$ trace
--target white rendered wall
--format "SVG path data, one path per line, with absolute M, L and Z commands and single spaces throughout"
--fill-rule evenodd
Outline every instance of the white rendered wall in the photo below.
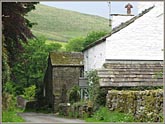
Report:
M 158 7 L 158 6 L 162 6 L 163 4 L 163 2 L 159 1 L 160 2 L 156 1 L 140 1 L 142 2 L 138 2 L 138 8 L 137 6 L 138 10 L 138 13 L 140 13 L 145 9 L 150 7 L 154 5 Z M 162 7 L 156 9 L 158 10 L 158 11 L 162 9 Z
M 103 42 L 99 44 L 91 48 L 90 48 L 84 52 L 84 70 L 87 71 L 94 69 L 98 69 L 102 67 L 102 66 L 105 61 L 105 49 L 106 45 L 105 47 L 106 42 Z
M 161 14 L 164 12 L 163 7 L 163 2 L 158 2 L 158 4 L 155 4 L 155 8 L 154 8 L 149 12 L 141 17 L 131 24 L 125 28 L 114 34 L 106 39 L 106 59 L 111 59 L 138 60 L 163 60 L 163 50 L 162 52 L 163 47 L 164 39 L 163 41 L 164 29 L 163 31 L 164 23 L 164 14 Z M 142 10 L 146 9 L 152 6 L 153 4 L 152 5 L 145 8 L 146 6 L 144 5 Z M 140 5 L 142 6 L 142 2 L 139 3 L 141 3 Z
M 112 16 L 112 29 L 115 28 L 115 27 L 120 25 L 120 24 L 125 22 L 130 19 L 134 17 L 135 16 L 119 16 L 121 15 L 115 16 L 116 15 Z

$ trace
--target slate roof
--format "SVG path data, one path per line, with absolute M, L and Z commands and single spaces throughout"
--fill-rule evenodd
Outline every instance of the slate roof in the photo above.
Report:
M 52 66 L 64 66 L 66 65 L 69 66 L 67 65 L 72 66 L 82 66 L 83 64 L 83 54 L 79 52 L 50 52 L 49 55 Z
M 147 13 L 156 6 L 154 6 L 153 4 L 153 6 L 148 8 L 149 9 L 146 9 L 140 13 L 136 16 L 135 16 L 129 20 L 123 23 L 122 23 L 118 26 L 114 28 L 113 28 L 111 33 L 106 35 L 98 40 L 90 44 L 85 48 L 82 50 L 83 52 L 88 49 L 92 47 L 105 41 L 106 41 L 106 38 L 109 37 L 115 33 L 119 32 L 121 30 L 129 25 L 139 18 L 143 16 L 143 15 Z

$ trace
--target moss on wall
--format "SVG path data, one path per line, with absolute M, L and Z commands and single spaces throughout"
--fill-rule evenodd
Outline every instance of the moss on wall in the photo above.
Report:
M 159 122 L 163 121 L 163 91 L 162 89 L 158 89 L 156 90 L 151 90 L 139 91 L 125 90 L 121 91 L 117 90 L 109 90 L 107 96 L 107 107 L 111 110 L 113 110 L 128 113 L 132 114 L 137 121 L 143 122 L 150 121 L 155 122 Z

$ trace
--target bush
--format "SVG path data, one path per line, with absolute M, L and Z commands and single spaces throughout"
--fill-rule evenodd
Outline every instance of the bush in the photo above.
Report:
M 100 86 L 99 88 L 99 77 L 97 75 L 97 71 L 96 70 L 92 70 L 86 73 L 87 80 L 88 82 L 87 81 L 88 84 L 89 98 L 91 101 L 95 102 L 97 97 Z
M 80 90 L 79 86 L 76 85 L 74 86 L 69 90 L 68 89 L 67 95 L 68 93 L 69 102 L 71 103 L 78 102 L 80 99 Z
M 2 103 L 2 109 L 8 111 L 13 111 L 16 107 L 16 98 L 14 97 L 15 96 L 6 92 L 3 92 L 2 95 L 2 100 L 3 98 Z
M 4 92 L 15 95 L 16 87 L 15 87 L 13 82 L 10 81 L 6 82 L 3 86 L 3 92 Z
M 105 106 L 106 104 L 106 96 L 108 92 L 108 90 L 103 88 L 100 88 L 98 92 L 97 98 L 96 99 L 96 103 L 100 106 Z
M 96 70 L 92 70 L 86 73 L 86 74 L 88 81 L 88 86 L 89 96 L 89 100 L 93 102 L 93 111 L 95 111 L 101 106 L 105 106 L 106 102 L 106 98 L 107 90 L 105 89 L 101 89 L 99 83 L 99 78 L 97 74 L 97 71 Z
M 32 86 L 25 88 L 24 89 L 24 93 L 23 97 L 28 100 L 34 100 L 35 97 L 36 87 L 37 86 L 33 85 Z

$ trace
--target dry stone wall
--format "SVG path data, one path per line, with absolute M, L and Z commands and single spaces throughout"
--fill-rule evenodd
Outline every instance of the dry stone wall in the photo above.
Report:
M 117 90 L 109 90 L 107 96 L 107 107 L 112 111 L 117 111 L 127 113 L 129 113 L 133 115 L 137 121 L 142 121 L 140 122 L 149 121 L 159 122 L 163 121 L 163 90 L 161 89 L 156 89 L 158 90 L 153 90 L 137 91 L 125 90 L 121 91 Z

